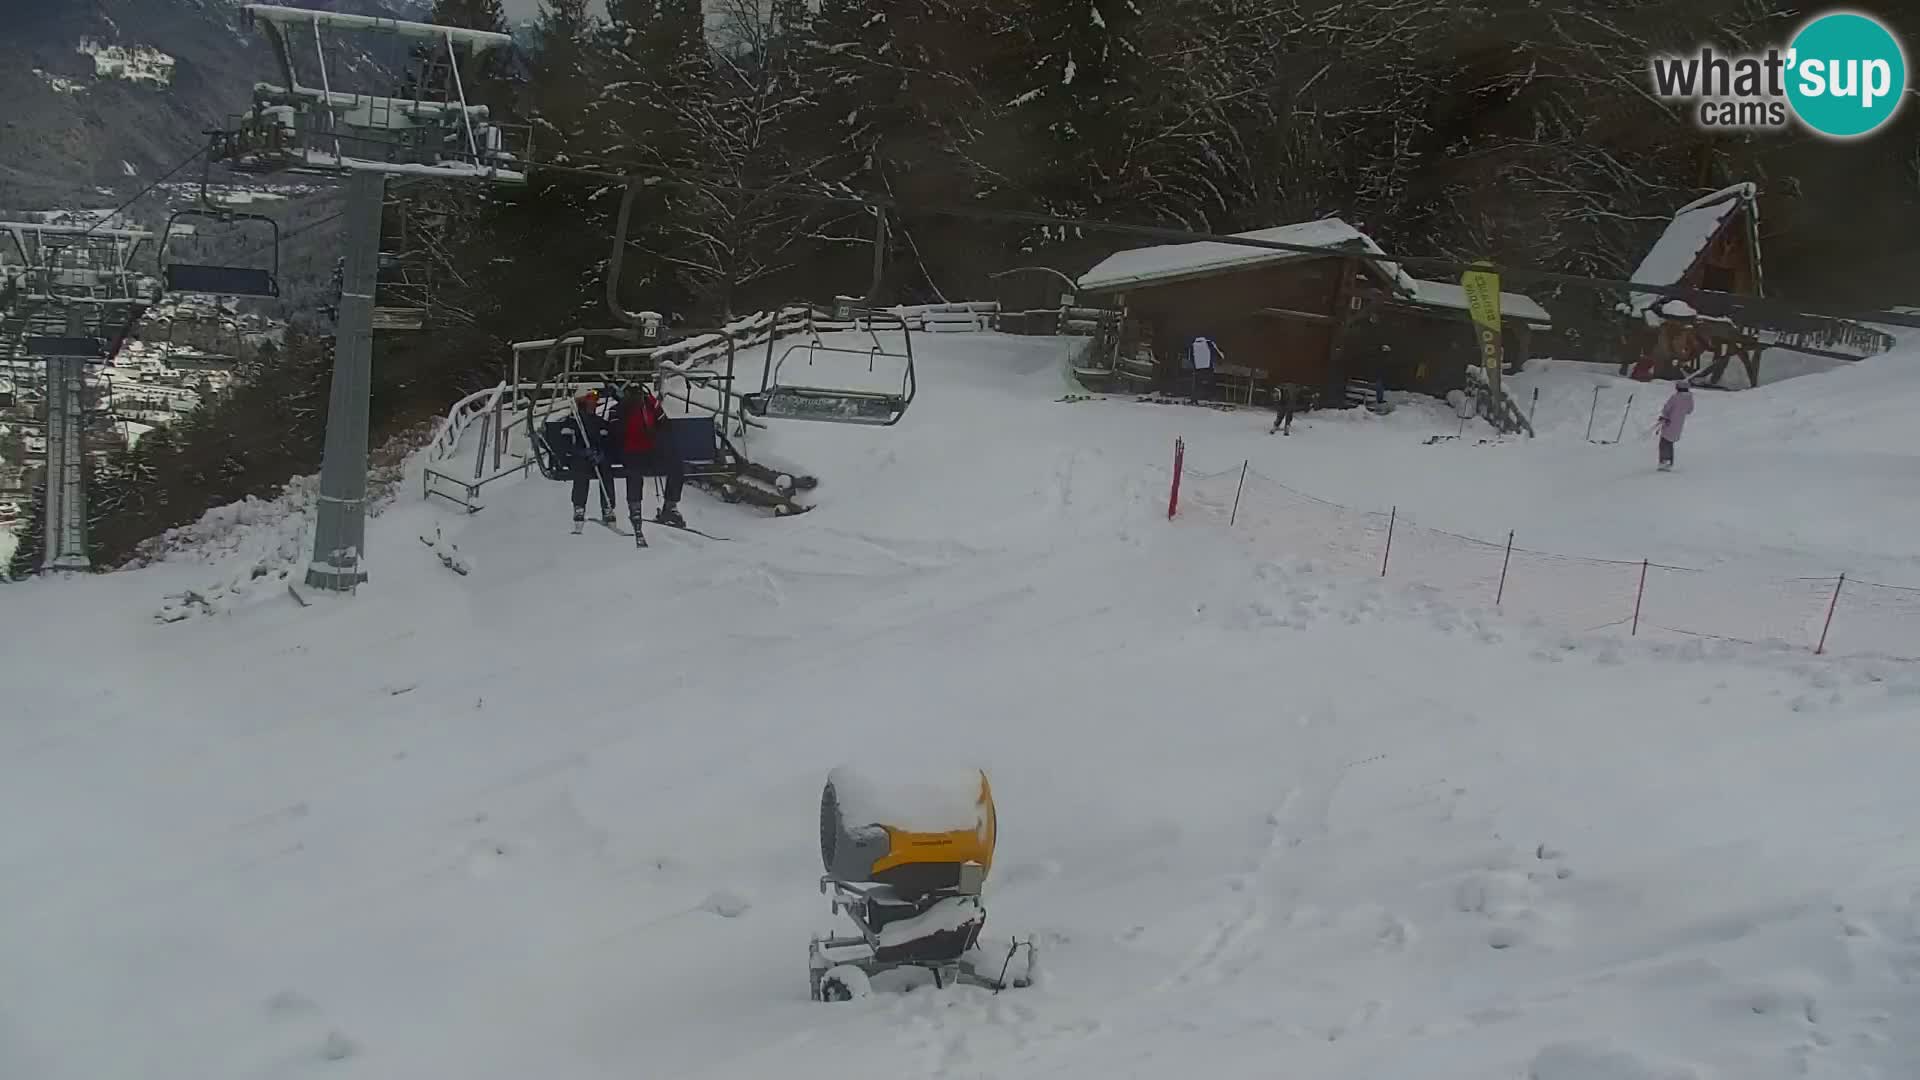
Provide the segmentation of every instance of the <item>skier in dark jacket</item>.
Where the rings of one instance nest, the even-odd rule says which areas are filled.
[[[564,419],[576,438],[571,499],[576,530],[585,519],[589,484],[596,475],[599,480],[602,523],[611,523],[614,519],[615,499],[614,482],[609,470],[610,452],[614,450],[611,425],[598,414],[599,395],[591,390],[575,399],[573,413]]]
[[[1291,383],[1280,383],[1273,389],[1273,398],[1275,406],[1275,418],[1270,433],[1278,432],[1290,435],[1291,424],[1295,413],[1299,406],[1301,388]]]
[[[637,539],[641,534],[643,515],[642,500],[645,476],[664,476],[665,486],[663,505],[654,518],[658,524],[685,528],[686,522],[677,507],[684,485],[685,469],[678,447],[673,442],[666,412],[660,401],[645,384],[634,382],[625,387],[612,413],[611,426],[626,467],[629,516]]]

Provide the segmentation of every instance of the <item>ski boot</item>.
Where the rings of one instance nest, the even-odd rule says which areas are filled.
[[[636,510],[630,517],[636,548],[646,548],[648,545],[643,532],[644,517]]]
[[[666,503],[658,512],[655,519],[657,523],[676,528],[686,528],[686,522],[674,503]]]
[[[574,507],[572,511],[572,523],[571,532],[576,535],[583,533],[585,521],[585,512],[584,507]]]

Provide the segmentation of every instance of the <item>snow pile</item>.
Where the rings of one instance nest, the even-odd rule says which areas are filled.
[[[216,565],[250,563],[249,569],[266,563],[289,563],[300,557],[299,541],[308,527],[318,488],[318,476],[294,478],[272,499],[249,496],[240,502],[213,508],[192,524],[175,528],[139,545],[129,567],[145,566],[155,562],[182,561]]]
[[[838,766],[829,773],[828,782],[833,788],[843,819],[850,828],[881,825],[909,832],[933,833],[982,829],[985,825],[985,805],[981,799],[983,778],[980,770],[927,768],[896,759],[889,762]]]
[[[1307,253],[1207,241],[1148,247],[1119,252],[1107,258],[1078,278],[1077,286],[1083,292],[1105,292],[1231,270],[1238,270],[1312,257]],[[1239,238],[1320,248],[1335,248],[1383,254],[1382,249],[1364,233],[1337,217],[1235,234]],[[1418,291],[1413,279],[1395,264],[1384,262],[1377,264],[1407,296]]]
[[[222,575],[217,581],[171,593],[153,617],[168,624],[199,616],[227,613],[249,600],[298,581],[306,560],[317,477],[302,477],[290,482],[279,496],[265,501],[251,496],[241,502],[211,509],[193,524],[173,529],[140,545],[128,566],[136,567],[160,563],[182,563],[218,567]]]

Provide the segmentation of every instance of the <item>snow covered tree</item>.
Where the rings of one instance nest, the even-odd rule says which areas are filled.
[[[812,248],[824,220],[819,203],[764,190],[784,187],[798,194],[821,190],[821,171],[829,152],[799,135],[796,124],[808,106],[808,89],[798,62],[804,55],[793,35],[805,32],[808,24],[789,7],[763,12],[750,0],[731,0],[721,8],[721,23],[704,61],[673,94],[658,94],[651,102],[676,138],[639,142],[629,149],[659,177],[658,224],[636,242],[680,285],[691,302],[710,320],[731,318],[742,289],[753,289],[789,269]]]
[[[13,580],[22,580],[39,572],[45,551],[46,489],[43,470],[43,478],[33,485],[31,503],[21,529],[16,534],[16,546],[9,561],[8,576]]]

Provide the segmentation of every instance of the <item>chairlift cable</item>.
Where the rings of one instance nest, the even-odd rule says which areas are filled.
[[[208,152],[210,144],[201,146],[186,158],[179,162],[158,179],[154,181],[128,201],[98,221],[81,235],[85,237],[115,218],[170,179],[188,165]]]
[[[1469,270],[1488,270],[1505,278],[1575,286],[1629,294],[1640,293],[1704,303],[1729,302],[1738,310],[1769,310],[1826,318],[1920,327],[1920,316],[1880,310],[1839,313],[1796,302],[1547,270],[1535,267],[1429,256],[1408,256],[1384,252],[1266,240],[1178,228],[1063,217],[1032,211],[965,206],[925,206],[904,203],[894,197],[846,190],[842,193],[790,184],[749,187],[722,175],[695,170],[609,161],[607,169],[534,163],[532,168],[622,184],[639,181],[748,195],[784,196],[823,204],[886,209],[906,214],[936,216],[1132,235],[1178,243],[1204,242],[1303,254],[1358,258],[1410,268],[1458,273]]]

